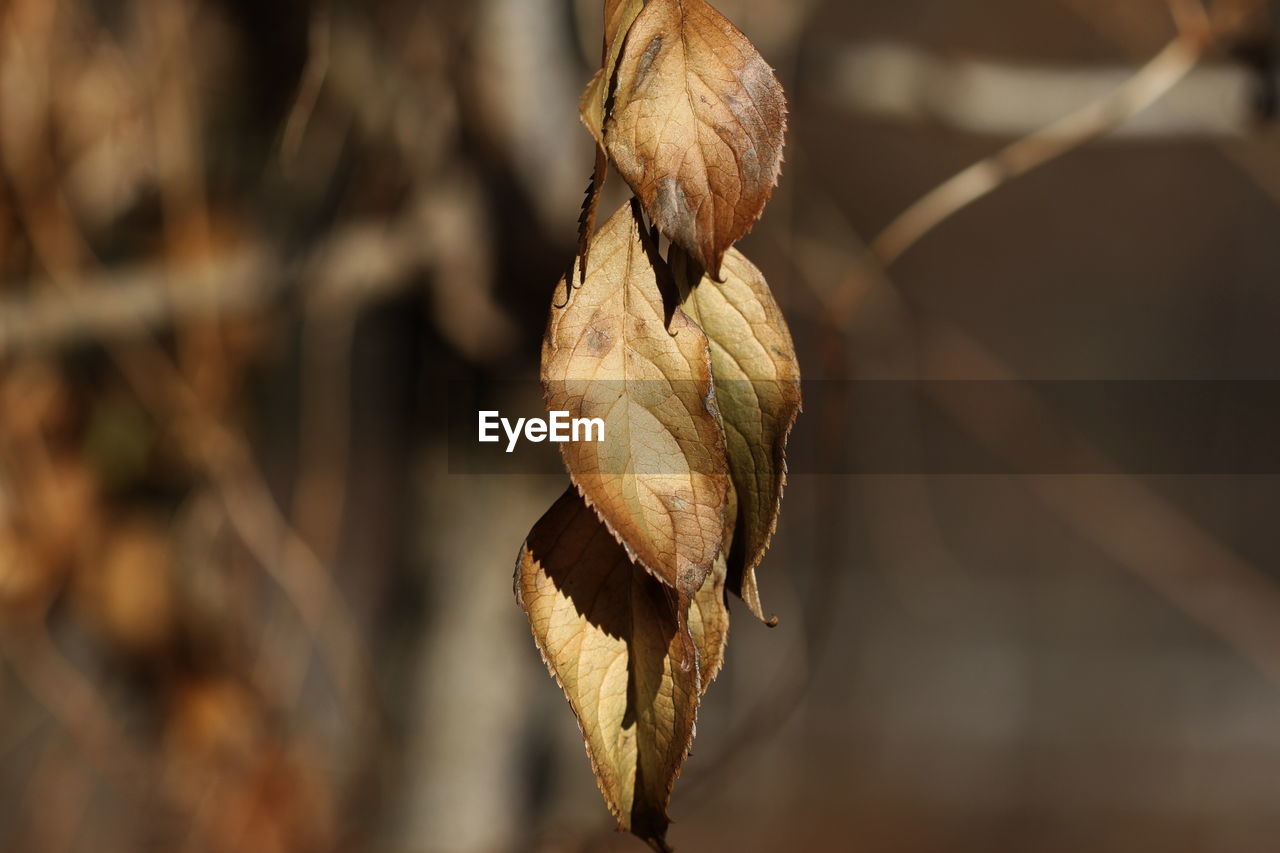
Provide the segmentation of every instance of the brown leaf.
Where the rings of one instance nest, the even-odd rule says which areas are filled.
[[[608,101],[616,80],[616,71],[628,31],[645,4],[645,0],[607,0],[604,13],[604,40],[602,54],[602,66],[593,77],[581,98],[579,106],[581,119],[600,146],[604,145],[604,126]]]
[[[777,181],[781,165],[786,116],[785,96],[773,72],[744,35],[704,0],[649,0],[630,27],[617,68],[611,106],[604,118],[604,143],[613,163],[644,204],[644,209],[666,237],[687,250],[719,280],[722,257],[730,246],[748,232],[759,217]]]
[[[685,296],[683,305],[702,326],[710,342],[718,407],[725,427],[729,456],[729,467],[737,502],[737,540],[729,558],[729,584],[758,618],[765,620],[754,572],[764,555],[776,526],[786,475],[785,453],[787,438],[801,406],[800,373],[793,343],[782,313],[760,271],[734,248],[725,255],[721,284],[704,276],[700,267],[677,248],[671,255],[673,273]]]
[[[676,295],[666,267],[639,223],[639,210],[632,203],[614,214],[592,241],[584,285],[571,289],[577,270],[558,285],[543,346],[542,377],[549,411],[567,411],[572,418],[601,419],[605,440],[561,443],[567,469],[585,499],[640,565],[691,599],[701,587],[722,547],[728,479],[725,438],[715,407],[709,345],[701,329],[675,303]]]
[[[688,613],[687,622],[697,652],[700,676],[700,695],[704,693],[718,675],[724,663],[729,629],[729,614],[725,596],[727,576],[727,556],[733,539],[737,506],[732,484],[728,492],[727,518],[731,521],[726,526],[722,549],[702,587],[692,599]]]
[[[598,207],[604,182],[607,175],[608,165],[607,154],[597,145],[594,168],[582,207],[578,224],[578,250],[577,257],[579,274],[579,284],[585,284],[585,278],[589,260],[590,239],[595,229]]]
[[[598,784],[619,825],[665,850],[666,806],[692,740],[699,693],[698,668],[687,660],[693,646],[681,635],[676,593],[636,566],[572,487],[533,527],[516,567],[515,590],[549,670],[561,685],[577,717]]]

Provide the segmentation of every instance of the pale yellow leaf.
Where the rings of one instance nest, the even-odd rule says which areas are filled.
[[[699,693],[698,667],[688,658],[693,652],[687,633],[682,636],[676,592],[636,566],[572,487],[533,527],[517,564],[515,590],[549,670],[561,685],[577,717],[598,784],[620,826],[662,848],[669,819],[665,808],[692,740]]]
[[[782,314],[761,272],[734,248],[725,255],[721,283],[703,275],[701,268],[678,249],[671,253],[672,271],[684,294],[684,307],[701,324],[710,342],[718,407],[726,432],[730,471],[738,508],[735,547],[729,551],[729,584],[758,618],[765,620],[755,574],[776,527],[786,475],[785,443],[801,406],[800,373],[792,339]]]
[[[726,559],[734,534],[734,520],[737,509],[732,483],[728,495],[727,518],[731,521],[726,526],[722,549],[701,588],[691,600],[687,620],[698,658],[700,678],[700,693],[704,693],[718,675],[724,664],[729,628],[729,614],[726,601],[727,565]]]

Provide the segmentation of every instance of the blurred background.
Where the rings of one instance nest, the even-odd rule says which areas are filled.
[[[528,529],[566,485],[562,473],[467,474],[449,437],[450,387],[511,413],[535,414],[539,341],[553,285],[570,261],[592,153],[575,104],[599,57],[600,0],[3,0],[0,4],[0,851],[629,851],[641,843],[613,832],[569,709],[541,663],[511,592],[512,563]],[[766,630],[736,605],[727,668],[706,699],[694,752],[674,795],[672,841],[683,851],[1212,851],[1274,851],[1280,828],[1280,487],[1276,469],[1190,476],[1115,467],[1085,444],[1076,473],[838,475],[810,468],[793,476],[760,586],[781,626]],[[1138,0],[722,0],[717,5],[753,39],[787,85],[793,111],[783,183],[744,249],[765,272],[793,327],[805,376],[856,390],[855,380],[1001,380],[1008,405],[984,408],[942,382],[931,405],[874,413],[881,430],[901,438],[944,419],[1016,468],[1027,436],[1072,431],[1023,381],[1280,380],[1280,17],[1275,3]],[[801,425],[837,446],[861,414],[852,391]]]

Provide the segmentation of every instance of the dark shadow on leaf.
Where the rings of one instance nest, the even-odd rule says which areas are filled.
[[[631,562],[622,548],[575,489],[570,488],[532,529],[525,547],[557,591],[572,602],[576,612],[601,632],[627,643],[627,704],[620,727],[635,729],[637,754],[634,798],[629,816],[632,831],[660,850],[667,849],[664,839],[669,821],[665,810],[676,770],[683,758],[692,729],[693,709],[678,698],[687,692],[697,695],[692,663],[683,659],[693,653],[691,643],[679,642],[678,598],[674,591]],[[661,702],[675,702],[675,719],[661,720]],[[664,697],[664,687],[676,694]]]

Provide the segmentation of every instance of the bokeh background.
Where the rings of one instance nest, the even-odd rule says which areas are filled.
[[[528,528],[565,486],[560,473],[469,474],[449,430],[451,387],[515,413],[533,414],[540,337],[553,284],[569,262],[592,153],[575,104],[599,57],[599,0],[4,0],[0,5],[0,849],[7,851],[627,851],[642,845],[611,830],[569,709],[541,663],[511,592],[512,561]],[[1172,476],[1092,459],[1075,473],[795,475],[761,587],[781,626],[767,630],[736,607],[727,668],[707,696],[694,752],[674,796],[672,842],[688,851],[1270,853],[1280,832],[1280,480],[1271,472]],[[828,380],[1001,379],[1014,403],[989,410],[943,388],[933,408],[874,413],[899,438],[942,418],[1017,466],[1019,437],[1073,428],[1019,389],[1021,380],[1280,380],[1280,20],[1274,3],[1137,0],[726,0],[718,4],[779,70],[793,105],[784,181],[744,249],[765,272],[792,324],[806,378]],[[1019,146],[972,199],[928,193],[1008,145]],[[806,426],[837,445],[861,413],[853,393]],[[1047,141],[1027,135],[1094,102],[1110,105]],[[1113,94],[1137,81],[1157,102],[1145,112]]]

